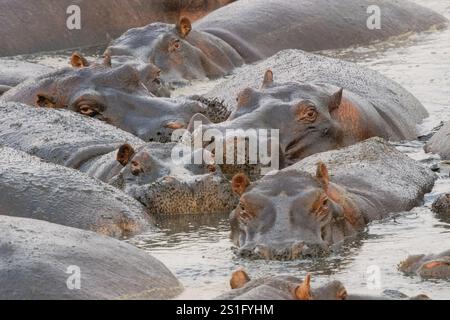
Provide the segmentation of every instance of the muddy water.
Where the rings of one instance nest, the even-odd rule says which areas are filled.
[[[442,163],[437,157],[424,154],[422,140],[398,145],[400,150],[427,165],[439,164],[441,168],[440,177],[432,193],[427,195],[424,206],[397,215],[384,221],[372,223],[366,232],[356,239],[345,244],[343,249],[326,258],[314,260],[300,260],[289,262],[265,261],[250,261],[237,257],[228,238],[229,228],[227,216],[190,217],[184,216],[158,221],[162,231],[133,238],[130,242],[146,250],[164,262],[182,281],[186,289],[180,298],[197,299],[208,299],[227,291],[230,272],[240,266],[246,267],[253,277],[271,274],[291,274],[301,277],[311,272],[315,283],[322,283],[335,278],[342,281],[350,292],[370,294],[377,294],[386,289],[396,289],[408,294],[425,293],[435,299],[450,299],[450,283],[443,281],[423,281],[416,277],[405,276],[397,271],[397,264],[409,254],[439,252],[450,248],[450,219],[439,219],[430,210],[431,204],[438,194],[450,191],[449,164]],[[430,117],[418,128],[424,136],[429,133],[444,120],[450,120],[450,29],[426,33],[366,47],[324,52],[322,54],[345,59],[376,70],[401,84],[418,98],[430,112]],[[14,58],[56,67],[67,66],[69,52],[55,53]],[[217,84],[220,80],[212,82],[199,82],[176,91],[176,95],[204,93]],[[420,4],[430,7],[450,18],[450,0],[414,0]],[[374,266],[380,270],[379,286],[368,286],[368,268]],[[94,57],[101,52],[102,48],[93,48],[90,56]]]

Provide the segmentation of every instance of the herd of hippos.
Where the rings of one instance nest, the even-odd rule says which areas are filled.
[[[351,63],[306,52],[368,44],[408,33],[446,27],[448,21],[439,14],[407,1],[354,0],[277,0],[206,1],[192,1],[194,8],[177,8],[174,1],[148,1],[155,6],[128,18],[133,24],[145,24],[140,20],[162,21],[131,29],[109,43],[101,59],[90,61],[77,51],[70,58],[71,67],[54,70],[30,65],[16,70],[0,69],[0,299],[170,299],[180,294],[184,287],[163,264],[152,256],[120,239],[156,229],[155,218],[159,215],[230,213],[231,238],[241,258],[287,260],[325,255],[345,239],[365,229],[369,223],[421,205],[425,194],[431,191],[437,178],[434,172],[399,151],[387,141],[417,140],[416,127],[428,114],[420,102],[398,84],[375,72]],[[173,160],[171,135],[174,130],[191,127],[193,119],[203,121],[203,128],[224,132],[228,129],[279,129],[281,171],[262,177],[256,174],[253,167],[212,164],[185,165]],[[218,299],[387,299],[391,297],[358,296],[347,291],[342,283],[335,281],[320,287],[312,286],[310,274],[304,280],[285,275],[251,279],[245,270],[237,270],[232,274],[230,291]],[[442,253],[410,256],[398,266],[400,271],[425,278],[450,279],[450,250]],[[171,90],[196,80],[216,79],[231,75],[205,95],[171,98]],[[88,22],[119,30],[126,23],[116,15],[126,2],[114,3],[111,8],[102,1],[95,1],[98,10],[109,14],[88,17]],[[427,143],[426,150],[450,160],[450,123],[446,123]],[[383,13],[382,29],[371,30],[366,27],[368,5],[378,5]],[[67,288],[67,266],[79,266],[83,275],[80,291]],[[433,206],[440,214],[450,214],[450,195],[442,195]],[[9,2],[11,12],[31,1]],[[2,54],[31,49],[15,47],[16,40]],[[56,26],[48,44],[70,40],[56,38]],[[395,299],[427,299],[425,295],[408,297],[400,294]],[[91,32],[90,41],[100,41],[101,36]],[[116,22],[101,23],[113,15]],[[37,28],[26,32],[46,32]]]

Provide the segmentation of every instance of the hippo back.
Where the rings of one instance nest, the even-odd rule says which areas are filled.
[[[447,122],[430,140],[425,147],[425,151],[435,153],[440,155],[442,159],[450,160],[450,122]]]
[[[242,44],[251,46],[260,52],[263,57],[268,57],[283,49],[302,49],[308,51],[313,51],[348,47],[354,45],[365,44],[410,32],[417,32],[426,30],[435,25],[443,25],[447,20],[439,14],[408,1],[399,0],[395,1],[381,0],[341,0],[337,1],[319,0],[269,0],[240,0],[209,14],[195,23],[194,28],[208,32],[222,38],[235,48],[239,48]],[[368,9],[378,7],[382,15],[382,23],[381,28],[368,28],[368,22],[369,18],[373,12]]]
[[[16,299],[20,300],[41,299],[56,299],[61,300],[72,299],[171,299],[182,291],[182,286],[172,273],[158,260],[146,252],[124,242],[85,231],[37,220],[0,216],[0,284],[0,299]],[[76,274],[80,274],[79,290],[74,289],[77,287]]]

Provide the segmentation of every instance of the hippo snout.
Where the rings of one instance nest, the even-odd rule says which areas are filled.
[[[277,260],[285,261],[298,259],[306,257],[316,257],[328,253],[329,249],[328,245],[324,244],[308,244],[302,241],[270,245],[249,243],[245,245],[237,250],[237,253],[240,257],[254,259]]]

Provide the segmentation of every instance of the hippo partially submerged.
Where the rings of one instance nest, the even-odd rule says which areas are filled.
[[[198,121],[204,123],[199,130],[194,127],[194,138],[201,134],[204,140],[205,131],[220,132],[222,136],[241,131],[241,135],[245,135],[253,130],[278,130],[279,137],[278,141],[284,165],[290,165],[310,155],[320,152],[348,146],[375,136],[396,141],[416,138],[416,123],[408,113],[414,111],[414,106],[404,106],[411,109],[407,113],[402,110],[398,101],[391,104],[383,103],[379,104],[374,101],[349,90],[327,83],[275,82],[273,72],[269,70],[265,74],[261,89],[245,88],[237,97],[237,104],[227,121],[219,123],[210,123],[202,116],[196,116],[191,119],[191,124]],[[214,139],[213,147],[217,147],[217,139]],[[216,153],[216,159],[220,156]]]
[[[171,299],[183,291],[181,284],[169,270],[159,261],[146,252],[140,250],[130,244],[90,232],[37,220],[0,216],[0,299],[31,300],[101,299]]]
[[[186,17],[180,19],[176,25],[161,23],[154,23],[142,28],[131,29],[112,43],[108,49],[113,56],[130,56],[156,64],[162,71],[164,79],[174,83],[189,80],[223,76],[241,64],[254,62],[268,57],[283,49],[301,49],[309,51],[348,47],[352,45],[365,44],[410,32],[423,31],[437,25],[442,26],[448,21],[438,14],[408,1],[364,0],[359,1],[349,0],[332,1],[322,0],[302,0],[298,1],[282,0],[276,1],[256,0],[246,0],[235,2],[212,13],[193,23]],[[368,22],[373,14],[367,12],[375,7],[383,13],[381,28],[368,28]]]
[[[251,184],[245,175],[239,174],[233,178],[233,190],[241,196],[240,203],[231,215],[231,237],[235,245],[239,247],[239,253],[244,256],[269,259],[292,259],[327,252],[330,247],[363,230],[369,222],[387,217],[390,213],[407,211],[420,204],[424,195],[432,189],[436,176],[431,170],[420,165],[379,138],[373,138],[363,142],[340,150],[321,153],[309,157],[284,170],[266,176],[259,181]]]
[[[441,158],[446,160],[450,160],[450,122],[446,122],[440,130],[435,134],[433,136],[427,143],[425,147],[425,151],[438,154],[442,157]]]
[[[399,270],[403,272],[408,275],[417,275],[425,279],[450,279],[450,250],[448,250],[438,254],[431,254],[427,255],[423,254],[419,255],[410,255],[407,259],[400,263]]]
[[[96,232],[113,237],[123,237],[146,231],[151,228],[150,218],[142,206],[135,200],[118,190],[95,179],[89,177],[75,170],[44,162],[37,158],[20,151],[0,146],[0,215],[5,215],[37,219]]]
[[[344,286],[340,281],[335,280],[313,289],[311,282],[311,275],[307,274],[303,280],[292,276],[268,276],[252,280],[245,270],[239,269],[233,273],[230,282],[232,290],[216,298],[219,300],[388,300],[399,299],[422,300],[430,299],[427,296],[422,294],[414,297],[409,297],[397,291],[391,291],[383,292],[383,296],[370,296],[354,294],[349,294]],[[391,296],[395,294],[395,298]]]
[[[131,133],[147,141],[170,141],[171,132],[175,129],[186,127],[189,120],[195,113],[208,113],[207,107],[196,101],[185,98],[177,99],[157,98],[150,94],[141,81],[139,72],[128,64],[114,68],[102,64],[89,67],[76,69],[70,68],[63,69],[26,81],[10,90],[0,98],[0,101],[11,101],[24,103],[31,106],[56,109],[67,109],[85,116],[102,120]]]
[[[10,88],[15,86],[29,78],[39,76],[52,71],[53,69],[49,67],[43,65],[32,63],[20,61],[16,59],[6,59],[2,58],[0,61],[0,96]]]
[[[15,103],[0,104],[0,144],[29,153],[47,161],[79,170],[119,188],[143,203],[151,213],[174,214],[185,214],[228,212],[236,205],[237,198],[233,194],[229,184],[217,166],[204,164],[197,165],[177,161],[172,156],[172,152],[177,145],[173,143],[164,144],[156,143],[147,143],[132,135],[105,123],[63,110],[51,110],[43,108],[33,108]]]

